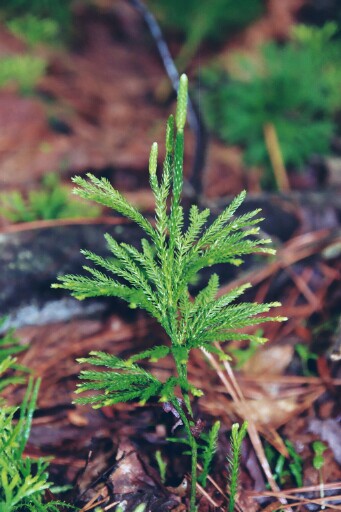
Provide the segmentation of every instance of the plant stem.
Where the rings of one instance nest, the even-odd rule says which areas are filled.
[[[181,390],[185,405],[191,418],[193,418],[193,414],[192,410],[191,403],[187,389],[188,385],[188,379],[187,362],[185,363],[179,363],[179,364],[176,362],[177,369],[180,380],[180,384]]]
[[[197,473],[197,443],[193,435],[191,435],[191,440],[190,438],[191,446],[191,483],[190,506],[190,512],[196,512],[197,508],[196,507],[196,495]]]
[[[323,472],[321,467],[319,471],[320,489],[320,496],[323,500],[325,494],[324,493],[324,485]],[[326,507],[323,501],[321,504],[321,510],[325,510]]]
[[[195,438],[191,430],[191,426],[189,421],[177,399],[175,399],[171,402],[179,414],[182,421],[187,434],[191,449],[191,484],[190,501],[190,505],[189,512],[197,512],[196,503],[196,495],[197,473],[197,443]],[[186,394],[188,399],[188,393],[183,393],[184,399],[185,401],[185,394]]]

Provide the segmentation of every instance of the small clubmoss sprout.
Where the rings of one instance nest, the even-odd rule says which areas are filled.
[[[198,480],[204,488],[206,487],[207,479],[214,455],[217,449],[217,445],[218,437],[220,426],[220,422],[216,421],[213,425],[208,434],[202,434],[201,437],[205,442],[202,452],[202,462],[203,468]]]
[[[241,451],[242,442],[247,432],[247,428],[248,426],[247,422],[244,422],[241,427],[238,423],[233,424],[232,427],[230,439],[231,445],[231,452],[228,458],[229,468],[229,486],[230,499],[228,508],[228,512],[234,512],[236,499],[237,498],[240,467],[240,463]]]
[[[320,486],[320,497],[323,499],[325,495],[324,488],[323,468],[325,464],[325,460],[324,453],[327,449],[327,446],[323,442],[319,441],[315,441],[312,445],[313,450],[314,454],[313,463],[313,467],[317,470],[319,474]],[[321,510],[323,510],[327,507],[322,503],[321,506]]]
[[[160,475],[161,481],[164,484],[166,480],[167,463],[163,458],[160,450],[157,450],[155,454],[155,458],[157,463]]]

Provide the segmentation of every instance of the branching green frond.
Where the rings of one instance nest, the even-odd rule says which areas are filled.
[[[254,325],[253,322],[262,323],[265,321],[271,321],[273,317],[258,316],[267,312],[271,309],[280,306],[280,303],[274,302],[272,303],[266,303],[262,304],[252,303],[242,303],[230,306],[219,311],[210,318],[210,328],[215,329],[232,329],[241,328],[250,325]]]
[[[90,173],[87,174],[88,180],[86,180],[79,176],[74,177],[73,181],[78,187],[74,189],[74,193],[86,199],[90,199],[104,206],[109,207],[136,223],[150,236],[154,239],[154,230],[148,220],[144,218],[142,214],[133,206],[128,202],[120,192],[113,188],[109,181],[104,178],[99,179]]]
[[[188,290],[185,290],[181,295],[179,301],[179,314],[180,318],[179,319],[178,336],[177,340],[180,345],[187,336],[188,324],[193,306],[190,295]]]
[[[161,272],[161,269],[157,260],[156,252],[146,239],[142,239],[141,243],[143,251],[144,260],[141,263],[144,267],[148,276],[157,288],[161,296],[164,292],[164,277]]]
[[[219,285],[219,276],[215,273],[211,275],[211,276],[207,285],[204,289],[199,292],[193,304],[191,312],[193,317],[199,313],[201,315],[202,308],[206,308],[214,299],[218,291]]]
[[[145,258],[144,255],[133,248],[128,247],[123,244],[119,245],[113,238],[106,234],[107,241],[110,248],[118,260],[117,262],[103,258],[89,251],[82,251],[86,258],[92,261],[97,265],[125,279],[133,288],[121,284],[99,271],[86,266],[83,268],[93,275],[93,279],[80,276],[67,275],[60,278],[61,284],[57,284],[51,285],[55,288],[59,288],[70,289],[76,298],[83,299],[87,297],[100,296],[115,296],[144,308],[153,316],[160,320],[160,305],[155,296],[148,282],[143,270],[135,263],[130,254],[130,253],[139,258],[145,265],[148,270],[148,275],[156,272],[150,261]],[[160,283],[157,283],[157,287],[160,288]]]
[[[244,239],[252,232],[246,232],[242,231],[231,234],[226,240],[222,240],[220,244],[216,243],[199,252],[194,256],[187,258],[184,266],[181,280],[182,286],[191,281],[201,269],[217,264],[224,263],[239,265],[242,261],[241,257],[248,254],[259,253],[263,253],[274,254],[274,249],[263,246],[271,242],[267,239],[261,240]]]
[[[1,376],[10,368],[11,368],[15,361],[15,358],[10,357],[12,356],[8,356],[4,358],[0,362],[0,376]]]
[[[82,364],[86,363],[97,366],[102,366],[106,367],[110,369],[124,369],[133,370],[139,367],[131,364],[125,360],[114,355],[99,351],[91,351],[89,355],[91,357],[82,358],[78,358],[77,361]]]
[[[25,350],[26,350],[27,346],[21,346],[17,344],[1,348],[1,346],[2,344],[0,340],[0,361],[7,357],[11,355],[17,354]]]
[[[97,278],[97,280],[78,275],[68,275],[60,276],[58,278],[59,283],[55,283],[51,286],[54,288],[62,288],[72,291],[71,295],[80,300],[88,297],[101,296],[117,296],[126,299],[126,294],[124,293],[129,291],[128,287],[119,284],[103,274],[100,280]]]
[[[115,275],[117,275],[117,267],[121,267],[122,266],[118,259],[114,260],[114,258],[107,259],[100,256],[88,250],[81,250],[81,252],[85,257],[87,259],[91,261],[100,267],[111,272]]]
[[[231,236],[233,241],[234,240],[233,236],[239,235],[240,239],[246,238],[252,235],[258,235],[260,228],[255,226],[264,219],[260,218],[261,217],[254,218],[260,210],[255,210],[244,215],[238,217],[234,217],[232,221],[228,222],[226,226],[220,230],[216,236],[215,241],[208,246],[204,247],[204,249],[220,247],[231,241]],[[267,243],[262,240],[258,238],[258,243],[262,244]],[[201,239],[198,244],[195,248],[197,250],[201,246]]]
[[[70,275],[62,276],[58,278],[60,282],[53,285],[53,288],[61,288],[70,290],[75,298],[82,300],[89,297],[109,296],[121,298],[129,303],[145,309],[153,316],[157,318],[159,317],[158,313],[148,301],[143,292],[132,289],[115,281],[104,275],[94,269],[85,266],[84,268],[97,276],[93,279],[84,276]]]
[[[155,301],[150,301],[151,290],[148,285],[142,270],[136,265],[134,266],[135,274],[127,272],[126,265],[121,264],[119,260],[110,259],[106,259],[89,251],[82,251],[86,258],[90,260],[97,265],[111,272],[115,275],[125,278],[133,286],[131,287],[120,283],[111,278],[96,269],[86,266],[82,267],[86,270],[95,278],[91,279],[81,276],[66,275],[59,279],[63,283],[53,285],[54,288],[62,288],[73,290],[73,295],[79,299],[96,296],[115,296],[134,304],[145,309],[159,320],[160,316]],[[144,259],[142,254],[132,248],[131,249],[135,251]],[[146,261],[146,266],[151,265]],[[131,257],[127,253],[126,258]],[[160,283],[156,284],[159,288]],[[127,260],[121,260],[123,263]],[[139,276],[142,279],[138,280]]]
[[[110,249],[117,258],[122,262],[123,266],[117,266],[115,270],[116,274],[123,278],[138,290],[140,289],[152,303],[156,304],[155,297],[149,284],[144,274],[139,267],[134,261],[130,255],[130,253],[134,253],[134,257],[136,258],[144,259],[140,252],[137,257],[138,252],[131,247],[128,252],[126,244],[118,244],[109,234],[105,234],[105,238]]]
[[[215,320],[219,313],[224,312],[226,313],[226,309],[229,304],[234,301],[243,294],[246,289],[250,287],[249,282],[232,290],[218,299],[214,300],[219,284],[219,280],[217,275],[213,273],[206,288],[199,293],[195,301],[191,314],[191,321],[189,331],[189,342],[197,337],[204,329],[213,325]]]
[[[204,309],[212,300],[212,303],[218,290],[219,284],[219,278],[217,274],[213,274],[210,278],[209,282],[205,288],[199,292],[194,302],[191,302],[187,288],[181,293],[180,297],[179,308],[181,313],[180,336],[181,339],[187,339],[191,336],[191,332],[193,329],[193,323],[201,316]]]
[[[272,241],[268,239],[251,239],[247,237],[258,233],[258,228],[253,228],[253,229],[237,231],[226,237],[219,238],[217,242],[209,246],[200,253],[198,260],[203,259],[204,266],[209,266],[216,263],[222,263],[227,262],[235,257],[239,257],[248,254],[268,251],[262,247]]]
[[[180,246],[180,253],[184,254],[189,251],[199,235],[208,218],[210,214],[210,210],[207,208],[200,212],[196,205],[192,205],[190,209],[189,218],[190,223],[188,228],[181,241]]]
[[[139,353],[132,356],[127,360],[130,363],[134,363],[138,361],[140,361],[144,359],[148,359],[152,362],[155,362],[167,356],[170,352],[170,348],[164,345],[158,345]]]
[[[26,383],[26,378],[23,376],[19,376],[15,374],[16,375],[11,375],[5,378],[6,377],[1,377],[0,386],[0,392],[1,392],[7,387],[11,385],[22,384]],[[0,363],[0,375],[2,375],[6,370],[10,368],[14,368],[15,363],[15,359],[8,358],[8,365],[3,364],[5,363]],[[0,397],[0,404],[2,403],[2,399]]]
[[[246,191],[242,191],[231,203],[218,217],[211,225],[206,231],[201,239],[198,244],[197,250],[207,245],[214,243],[219,232],[224,228],[226,224],[232,217],[244,200],[246,195]]]
[[[174,377],[170,377],[162,386],[161,390],[160,391],[160,402],[166,402],[174,399],[175,395],[174,393],[174,389],[178,384],[178,379]]]
[[[242,303],[237,305],[233,305],[216,312],[212,316],[208,315],[196,328],[192,334],[189,343],[191,347],[196,347],[201,346],[206,347],[208,342],[237,340],[246,339],[253,339],[258,342],[262,343],[266,340],[257,336],[240,333],[235,331],[244,327],[255,326],[267,322],[275,321],[276,322],[286,320],[286,317],[274,316],[262,316],[262,314],[267,312],[273,308],[280,305],[279,303],[260,304],[248,303]]]
[[[211,464],[215,453],[217,449],[217,445],[218,435],[220,427],[220,421],[216,421],[213,425],[208,434],[204,436],[202,434],[201,438],[205,440],[205,445],[201,453],[203,469],[198,479],[201,484],[204,488],[206,487],[207,479]]]
[[[223,295],[218,298],[212,306],[211,312],[213,313],[216,311],[222,310],[228,306],[238,298],[242,295],[244,294],[245,290],[251,288],[251,284],[249,283],[243,283],[245,284],[239,286],[235,288]],[[278,305],[277,302],[276,305]]]
[[[112,405],[116,403],[121,403],[137,399],[142,402],[149,400],[153,396],[157,396],[160,394],[161,384],[154,381],[142,381],[136,378],[131,380],[125,389],[117,389],[114,383],[106,380],[106,374],[102,375],[102,372],[97,372],[97,379],[104,382],[106,384],[104,393],[80,398],[76,399],[75,402],[83,405],[91,403],[94,409]],[[93,391],[96,387],[93,380],[89,380],[89,382],[80,385],[76,391],[76,393],[89,391]],[[87,373],[80,372],[80,378],[83,379],[88,378]],[[104,389],[100,386],[100,390]]]
[[[89,358],[82,358],[78,360],[81,363],[87,363],[96,366],[103,366],[109,368],[109,371],[82,370],[79,377],[84,381],[78,385],[77,393],[90,392],[95,391],[104,392],[89,396],[76,399],[76,403],[85,404],[91,404],[96,408],[120,402],[124,402],[135,399],[142,401],[146,401],[153,395],[159,396],[162,388],[163,384],[150,373],[133,363],[131,359],[126,361],[112,355],[102,352],[91,352]]]
[[[141,266],[145,272],[148,279],[156,289],[160,296],[164,296],[164,290],[162,280],[160,274],[160,269],[153,257],[150,246],[146,240],[144,240],[143,247],[143,254],[134,247],[128,244],[122,243],[121,246],[126,250],[130,257],[134,260],[136,264]]]

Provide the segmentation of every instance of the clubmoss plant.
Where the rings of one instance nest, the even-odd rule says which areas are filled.
[[[341,68],[336,55],[340,55],[340,44],[332,39],[338,27],[330,23],[319,29],[303,26],[296,27],[289,42],[284,46],[271,42],[261,46],[259,58],[235,54],[234,71],[229,75],[219,67],[206,68],[202,73],[201,82],[206,90],[202,98],[203,109],[207,124],[221,139],[231,144],[239,144],[244,150],[245,165],[258,166],[264,170],[262,185],[266,188],[276,188],[274,177],[264,132],[266,126],[272,126],[277,137],[285,167],[301,170],[313,154],[326,155],[330,150],[330,144],[335,128],[334,116],[340,108],[340,98]]]
[[[203,468],[198,480],[204,488],[206,487],[207,479],[214,455],[217,449],[218,436],[220,427],[220,422],[216,421],[213,425],[208,434],[202,434],[200,438],[204,440],[204,446],[202,450],[202,460]]]
[[[178,417],[185,430],[191,451],[191,479],[190,512],[195,512],[199,426],[193,414],[191,399],[203,393],[188,381],[188,363],[191,350],[201,347],[223,359],[228,356],[213,343],[230,340],[253,339],[262,342],[266,340],[256,335],[251,335],[238,331],[243,327],[256,325],[269,321],[279,321],[281,317],[261,316],[280,303],[234,303],[250,285],[243,285],[217,298],[219,283],[218,275],[213,273],[208,283],[192,301],[188,285],[201,269],[220,263],[240,264],[242,255],[254,253],[274,253],[273,249],[267,248],[270,240],[251,236],[259,234],[257,210],[238,217],[234,215],[245,196],[245,191],[236,197],[214,222],[208,225],[209,209],[200,210],[195,204],[190,208],[188,229],[184,229],[184,211],[180,203],[183,181],[184,126],[186,121],[188,81],[186,75],[181,75],[175,121],[172,116],[168,120],[166,132],[166,154],[161,178],[157,177],[158,145],[152,144],[149,163],[150,183],[155,199],[155,226],[146,218],[103,178],[99,179],[89,173],[88,179],[77,177],[73,179],[77,186],[75,193],[112,209],[139,225],[147,237],[142,239],[140,250],[126,243],[119,243],[109,235],[105,235],[108,246],[114,258],[103,258],[89,251],[82,251],[85,257],[101,270],[92,266],[85,266],[90,276],[72,275],[62,276],[54,287],[67,289],[78,299],[97,296],[113,296],[118,297],[137,307],[144,309],[159,322],[169,337],[169,345],[158,345],[125,359],[102,352],[91,352],[89,356],[78,361],[109,370],[82,370],[80,376],[83,382],[78,385],[77,393],[87,392],[87,396],[76,399],[78,403],[100,407],[130,400],[138,400],[144,403],[154,396],[161,402],[167,402]],[[136,362],[146,359],[155,361],[171,355],[177,372],[163,383]]]
[[[56,500],[48,503],[44,502],[45,491],[53,485],[48,481],[48,462],[42,458],[34,459],[23,455],[30,433],[33,415],[40,383],[40,379],[34,380],[31,376],[28,380],[26,393],[20,406],[14,407],[7,404],[6,399],[0,396],[0,505],[1,512],[58,512],[62,509],[74,507]],[[0,341],[0,392],[4,391],[8,386],[26,382],[23,372],[29,372],[28,368],[17,364],[15,355],[27,347],[21,346],[11,330]],[[6,320],[2,319],[0,324]]]
[[[240,467],[241,448],[243,440],[246,434],[247,430],[247,422],[244,422],[242,426],[237,423],[233,424],[232,427],[230,439],[231,445],[231,452],[228,458],[229,468],[229,486],[230,499],[228,508],[228,512],[234,512],[236,499],[238,490],[238,486]]]
[[[45,491],[53,485],[48,481],[48,462],[42,458],[34,459],[23,455],[29,437],[40,381],[30,378],[25,396],[20,407],[11,407],[3,403],[0,412],[0,476],[1,480],[0,493],[0,512],[59,512],[66,507],[71,510],[75,508],[56,500],[48,503],[44,502]],[[15,414],[20,416],[18,420],[13,419]]]

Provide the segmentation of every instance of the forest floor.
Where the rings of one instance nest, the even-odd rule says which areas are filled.
[[[281,301],[280,314],[289,318],[286,323],[266,325],[263,330],[269,342],[255,351],[234,342],[224,348],[233,356],[233,363],[221,366],[213,357],[208,360],[200,351],[195,352],[189,366],[189,380],[203,390],[205,395],[195,401],[195,414],[209,427],[217,418],[222,422],[216,458],[206,491],[198,488],[199,512],[227,510],[227,461],[231,425],[247,419],[250,433],[243,446],[238,511],[250,512],[284,510],[321,511],[320,474],[313,466],[312,442],[320,438],[327,446],[323,476],[326,496],[332,497],[324,510],[341,510],[340,339],[337,329],[341,303],[340,273],[341,269],[341,207],[336,188],[280,195],[260,193],[256,175],[248,174],[243,167],[241,151],[211,137],[202,176],[202,202],[217,212],[230,196],[245,188],[258,194],[250,197],[251,206],[263,206],[266,220],[262,228],[272,237],[278,253],[274,259],[249,260],[236,274],[222,275],[224,291],[249,280],[254,286],[250,299]],[[50,477],[58,485],[70,485],[65,497],[86,512],[102,503],[103,511],[126,499],[128,512],[140,503],[147,503],[147,511],[186,510],[186,487],[188,483],[189,459],[178,445],[167,442],[176,419],[157,402],[144,405],[133,403],[116,405],[98,410],[72,404],[79,371],[76,358],[87,355],[90,350],[101,350],[124,356],[159,342],[165,335],[147,315],[115,303],[71,310],[60,315],[57,307],[69,309],[64,296],[58,295],[52,314],[46,312],[43,301],[53,304],[53,291],[48,291],[53,274],[62,273],[68,259],[74,259],[88,236],[96,245],[98,233],[122,228],[128,241],[136,235],[106,212],[95,223],[83,221],[38,223],[14,225],[1,220],[1,251],[10,248],[15,266],[29,249],[41,260],[44,275],[36,286],[27,279],[33,273],[24,269],[23,277],[6,284],[6,272],[1,278],[1,307],[17,327],[16,336],[29,347],[19,358],[42,382],[27,454],[33,456],[51,456]],[[77,42],[72,49],[40,49],[50,64],[33,97],[21,96],[13,86],[0,92],[0,178],[2,191],[34,189],[46,172],[58,171],[67,185],[72,175],[90,171],[107,178],[145,213],[151,213],[154,204],[148,186],[147,166],[151,142],[164,139],[164,121],[174,107],[174,95],[161,102],[155,94],[166,77],[158,54],[141,20],[132,9],[121,2],[116,10],[83,10],[78,15]],[[288,31],[300,1],[288,1],[279,25],[277,9],[220,51],[227,52],[229,47],[252,45],[257,38],[269,38]],[[0,32],[0,53],[21,52],[24,44],[4,30]],[[153,371],[164,381],[173,371],[170,359],[153,365]],[[189,179],[195,136],[188,128],[186,147],[186,166]],[[158,449],[167,463],[166,483],[161,482],[155,456]],[[195,75],[195,67],[213,57],[209,46],[194,61],[189,73]],[[5,395],[11,403],[18,403],[25,390],[17,386]],[[72,248],[63,252],[59,245],[69,238],[74,240]],[[281,459],[284,467],[274,479],[276,469]],[[178,43],[173,41],[170,48],[176,52]]]

